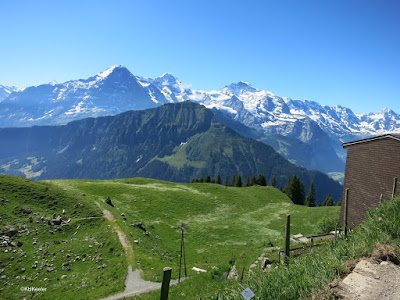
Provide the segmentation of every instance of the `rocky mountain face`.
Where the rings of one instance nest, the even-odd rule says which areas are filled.
[[[214,177],[220,174],[222,178],[236,174],[240,174],[245,178],[255,174],[265,174],[268,181],[275,175],[279,186],[284,186],[292,175],[298,175],[304,183],[306,190],[314,180],[318,204],[330,193],[337,201],[341,196],[342,186],[319,171],[310,171],[292,164],[264,143],[243,136],[218,122],[211,110],[190,101],[184,101],[141,111],[130,111],[114,116],[83,119],[60,126],[37,126],[26,128],[0,128],[0,172],[10,175],[20,175],[36,179],[83,179],[103,179],[137,177],[145,177],[180,182],[189,182],[194,178],[203,177],[208,174]]]
[[[140,110],[154,107],[167,103],[173,103],[189,100],[200,103],[209,108],[223,112],[235,120],[262,133],[264,138],[259,137],[263,142],[268,143],[287,158],[298,164],[308,168],[313,168],[326,172],[344,172],[345,153],[341,146],[342,142],[390,132],[400,133],[400,115],[387,108],[377,113],[363,114],[355,114],[349,109],[341,106],[331,107],[306,100],[295,100],[275,95],[268,91],[256,89],[246,82],[241,82],[229,85],[219,90],[211,91],[191,90],[173,75],[168,73],[154,79],[135,76],[123,66],[113,66],[105,71],[85,80],[76,80],[58,84],[48,84],[2,93],[7,96],[0,102],[0,127],[25,127],[35,125],[46,125],[65,124],[70,121],[90,117],[113,115],[130,110]],[[301,141],[313,151],[301,154],[292,152],[295,147],[281,148],[286,143],[292,143],[287,139],[279,142],[275,139],[280,136]]]

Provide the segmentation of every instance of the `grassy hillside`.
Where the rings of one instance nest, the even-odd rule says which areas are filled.
[[[34,182],[23,178],[0,175],[0,237],[1,241],[0,254],[0,299],[20,299],[40,296],[40,299],[95,299],[122,290],[124,286],[125,273],[118,270],[126,270],[127,264],[123,251],[116,234],[103,217],[102,213],[92,201],[81,195],[72,195],[52,184],[41,182]],[[53,219],[53,214],[71,222],[60,225],[48,225],[48,219]],[[47,288],[44,292],[32,292],[20,291],[24,287]],[[11,235],[9,241],[4,235]]]
[[[271,243],[280,247],[283,241],[285,218],[286,214],[292,214],[292,233],[313,234],[316,230],[316,224],[320,219],[334,215],[339,215],[339,207],[324,207],[310,208],[292,204],[288,198],[276,188],[256,186],[245,188],[226,187],[214,184],[180,184],[147,179],[136,178],[105,181],[81,180],[56,180],[50,182],[77,194],[86,194],[86,198],[98,203],[114,214],[117,224],[126,234],[133,247],[134,254],[133,267],[143,269],[145,279],[160,281],[163,267],[169,266],[173,268],[172,278],[178,278],[179,257],[181,233],[179,228],[181,223],[185,223],[185,244],[188,275],[196,275],[194,280],[202,282],[201,291],[193,292],[192,297],[201,292],[207,294],[207,286],[218,291],[219,281],[210,283],[211,273],[221,274],[228,270],[230,262],[235,262],[238,270],[253,263]],[[209,271],[206,275],[199,276],[189,269],[195,266]],[[143,230],[133,225],[141,222],[150,234],[148,237]],[[112,207],[104,202],[109,196],[114,206]],[[192,281],[188,280],[185,286],[190,286]],[[199,284],[195,284],[192,289],[199,288]]]
[[[23,242],[21,247],[9,245],[0,248],[0,268],[1,276],[0,298],[17,299],[33,296],[33,292],[20,292],[21,287],[45,287],[47,291],[39,293],[45,299],[78,298],[97,299],[123,290],[128,264],[142,270],[144,279],[160,281],[163,267],[169,266],[173,268],[172,278],[178,278],[178,271],[181,233],[180,224],[185,223],[185,243],[188,274],[194,277],[171,289],[172,296],[185,294],[184,299],[198,299],[198,295],[208,296],[233,283],[219,281],[219,277],[228,270],[230,264],[234,262],[239,270],[246,266],[245,276],[250,265],[272,244],[282,246],[285,218],[289,212],[292,216],[292,233],[313,234],[316,230],[316,223],[323,218],[340,213],[337,207],[325,207],[311,208],[293,205],[287,197],[275,188],[256,186],[245,188],[226,187],[213,184],[180,184],[140,178],[104,181],[84,180],[62,180],[35,182],[19,177],[0,176],[0,237],[10,232],[10,226],[15,228],[20,232],[10,238],[11,243]],[[126,255],[113,228],[118,228],[126,234],[128,242],[133,248],[133,255]],[[65,220],[72,219],[66,225],[49,225],[47,219],[53,219],[53,213]],[[116,220],[106,221],[96,204],[112,213]],[[208,270],[206,274],[198,275],[190,269],[194,266]],[[159,297],[157,291],[139,298],[150,299]],[[113,207],[103,202],[109,197],[113,203]],[[141,223],[148,233],[133,224]]]
[[[240,299],[240,292],[246,287],[250,287],[255,294],[255,299],[280,299],[284,300],[299,299],[337,299],[333,294],[335,285],[327,285],[335,278],[342,278],[350,272],[359,258],[373,256],[367,260],[373,262],[390,261],[397,265],[399,264],[400,250],[400,197],[392,201],[388,201],[368,212],[368,219],[360,225],[345,238],[341,238],[336,242],[332,240],[325,246],[315,250],[308,254],[290,260],[289,267],[282,265],[270,272],[259,272],[241,284],[233,283],[225,289],[220,290],[210,299],[227,300]],[[383,285],[382,274],[377,273],[374,277]],[[380,295],[382,299],[390,299],[390,294]],[[141,300],[150,298],[137,298]]]

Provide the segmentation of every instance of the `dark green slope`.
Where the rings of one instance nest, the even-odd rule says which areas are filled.
[[[1,172],[9,174],[23,174],[37,179],[76,178],[104,179],[140,176],[180,182],[188,182],[193,178],[209,174],[213,176],[220,174],[223,178],[240,173],[244,178],[253,174],[264,173],[268,179],[273,176],[277,177],[279,185],[284,185],[290,177],[296,174],[300,176],[307,189],[312,179],[316,182],[318,202],[322,202],[329,192],[337,201],[341,193],[341,186],[320,172],[309,171],[291,164],[269,146],[249,138],[244,137],[217,122],[212,112],[203,106],[189,102],[169,104],[153,109],[142,111],[133,111],[110,117],[91,118],[70,123],[64,126],[0,129],[0,143],[7,146],[0,150],[0,160]]]
[[[167,156],[154,159],[142,169],[138,171],[138,176],[175,181],[189,180],[196,177],[203,177],[208,174],[214,177],[219,174],[224,178],[227,175],[241,174],[243,179],[254,174],[264,173],[268,181],[275,175],[279,186],[284,186],[292,175],[296,174],[301,177],[307,191],[311,181],[314,181],[317,187],[316,195],[318,203],[321,203],[329,193],[336,199],[340,199],[342,187],[326,175],[318,171],[310,171],[294,165],[285,159],[271,147],[249,138],[242,137],[230,128],[215,123],[210,129],[205,132],[195,135],[185,144],[174,149],[175,154]]]

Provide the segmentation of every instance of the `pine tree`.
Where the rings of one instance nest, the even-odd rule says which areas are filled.
[[[221,184],[222,183],[221,176],[218,174],[215,181],[217,184]]]
[[[263,174],[259,174],[256,180],[257,184],[261,186],[265,186],[267,185],[266,183],[266,179],[264,175]]]
[[[341,206],[342,202],[342,197],[337,203],[336,205],[339,206]]]
[[[304,205],[307,206],[311,207],[315,207],[315,191],[314,182],[311,182],[311,183],[308,194],[307,198]]]
[[[234,185],[236,187],[242,187],[243,184],[242,183],[241,175],[239,174],[235,176]]]
[[[275,176],[274,175],[271,179],[270,185],[274,187],[276,187],[277,181]]]
[[[330,194],[326,197],[326,198],[322,205],[323,206],[334,206],[334,202],[333,199]]]
[[[245,187],[247,187],[251,186],[251,178],[249,177],[247,177],[245,183]]]
[[[292,201],[295,204],[304,205],[305,192],[303,183],[301,182],[298,176],[295,175],[291,178],[290,178],[285,188],[284,187],[284,191]]]
[[[204,182],[209,183],[211,183],[211,176],[210,175],[206,175],[204,179]]]
[[[252,175],[250,181],[250,185],[253,186],[257,184],[256,182],[257,180],[255,175]]]
[[[230,183],[228,175],[227,177],[226,175],[224,185],[226,186],[230,186]]]

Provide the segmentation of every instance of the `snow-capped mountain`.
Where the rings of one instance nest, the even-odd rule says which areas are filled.
[[[173,102],[178,102],[188,100],[192,92],[187,86],[183,84],[173,75],[169,73],[165,73],[159,77],[155,79],[144,79],[149,82],[153,83],[161,92],[168,101]]]
[[[364,114],[355,114],[348,108],[340,106],[331,107],[307,100],[293,100],[289,98],[281,97],[277,96],[270,92],[263,90],[257,90],[248,83],[244,82],[229,85],[217,91],[206,92],[202,91],[193,91],[192,95],[187,98],[203,103],[207,107],[220,109],[232,114],[234,118],[249,126],[262,130],[266,133],[270,133],[274,132],[288,135],[287,129],[288,125],[298,122],[313,121],[325,132],[331,136],[341,140],[358,136],[364,136],[382,134],[389,132],[400,132],[400,115],[389,109],[385,109],[376,113]],[[305,135],[300,138],[306,142],[312,137],[309,135]]]
[[[128,69],[122,66],[114,66],[88,79],[74,80],[59,84],[51,83],[19,90],[14,88],[0,86],[0,127],[19,127],[23,126],[65,124],[70,121],[90,117],[111,115],[130,110],[139,110],[155,107],[163,104],[191,100],[226,113],[236,120],[265,134],[279,134],[292,138],[296,138],[308,144],[317,151],[325,153],[322,157],[332,157],[331,161],[336,161],[338,154],[344,164],[345,153],[340,143],[364,137],[388,133],[400,133],[400,115],[389,109],[385,109],[376,113],[362,114],[353,113],[349,108],[339,106],[331,107],[307,100],[294,100],[276,95],[268,91],[255,89],[249,82],[234,83],[215,91],[192,90],[169,72],[153,79],[133,75]]]
[[[1,85],[0,86],[0,102],[6,98],[13,92],[15,92],[19,90],[18,88],[14,87],[9,87]]]
[[[384,109],[376,113],[362,114],[355,114],[348,108],[340,106],[331,107],[307,100],[293,100],[289,98],[277,96],[271,92],[254,88],[247,82],[239,82],[226,86],[220,90],[208,91],[194,90],[190,93],[181,94],[176,90],[169,90],[178,98],[200,102],[208,108],[214,108],[225,112],[241,123],[267,134],[279,134],[298,139],[310,145],[321,156],[325,157],[336,165],[338,170],[344,170],[344,164],[346,153],[342,148],[341,143],[370,136],[388,133],[400,133],[400,115],[389,109]],[[326,172],[326,167],[318,168]],[[163,86],[165,91],[169,87]]]
[[[73,120],[104,115],[112,115],[129,110],[140,110],[158,106],[169,102],[158,88],[151,82],[142,80],[134,75],[126,68],[122,66],[113,66],[105,71],[87,79],[69,81],[61,84],[54,83],[46,84],[35,87],[29,87],[19,92],[12,93],[0,103],[0,127],[63,124]]]

